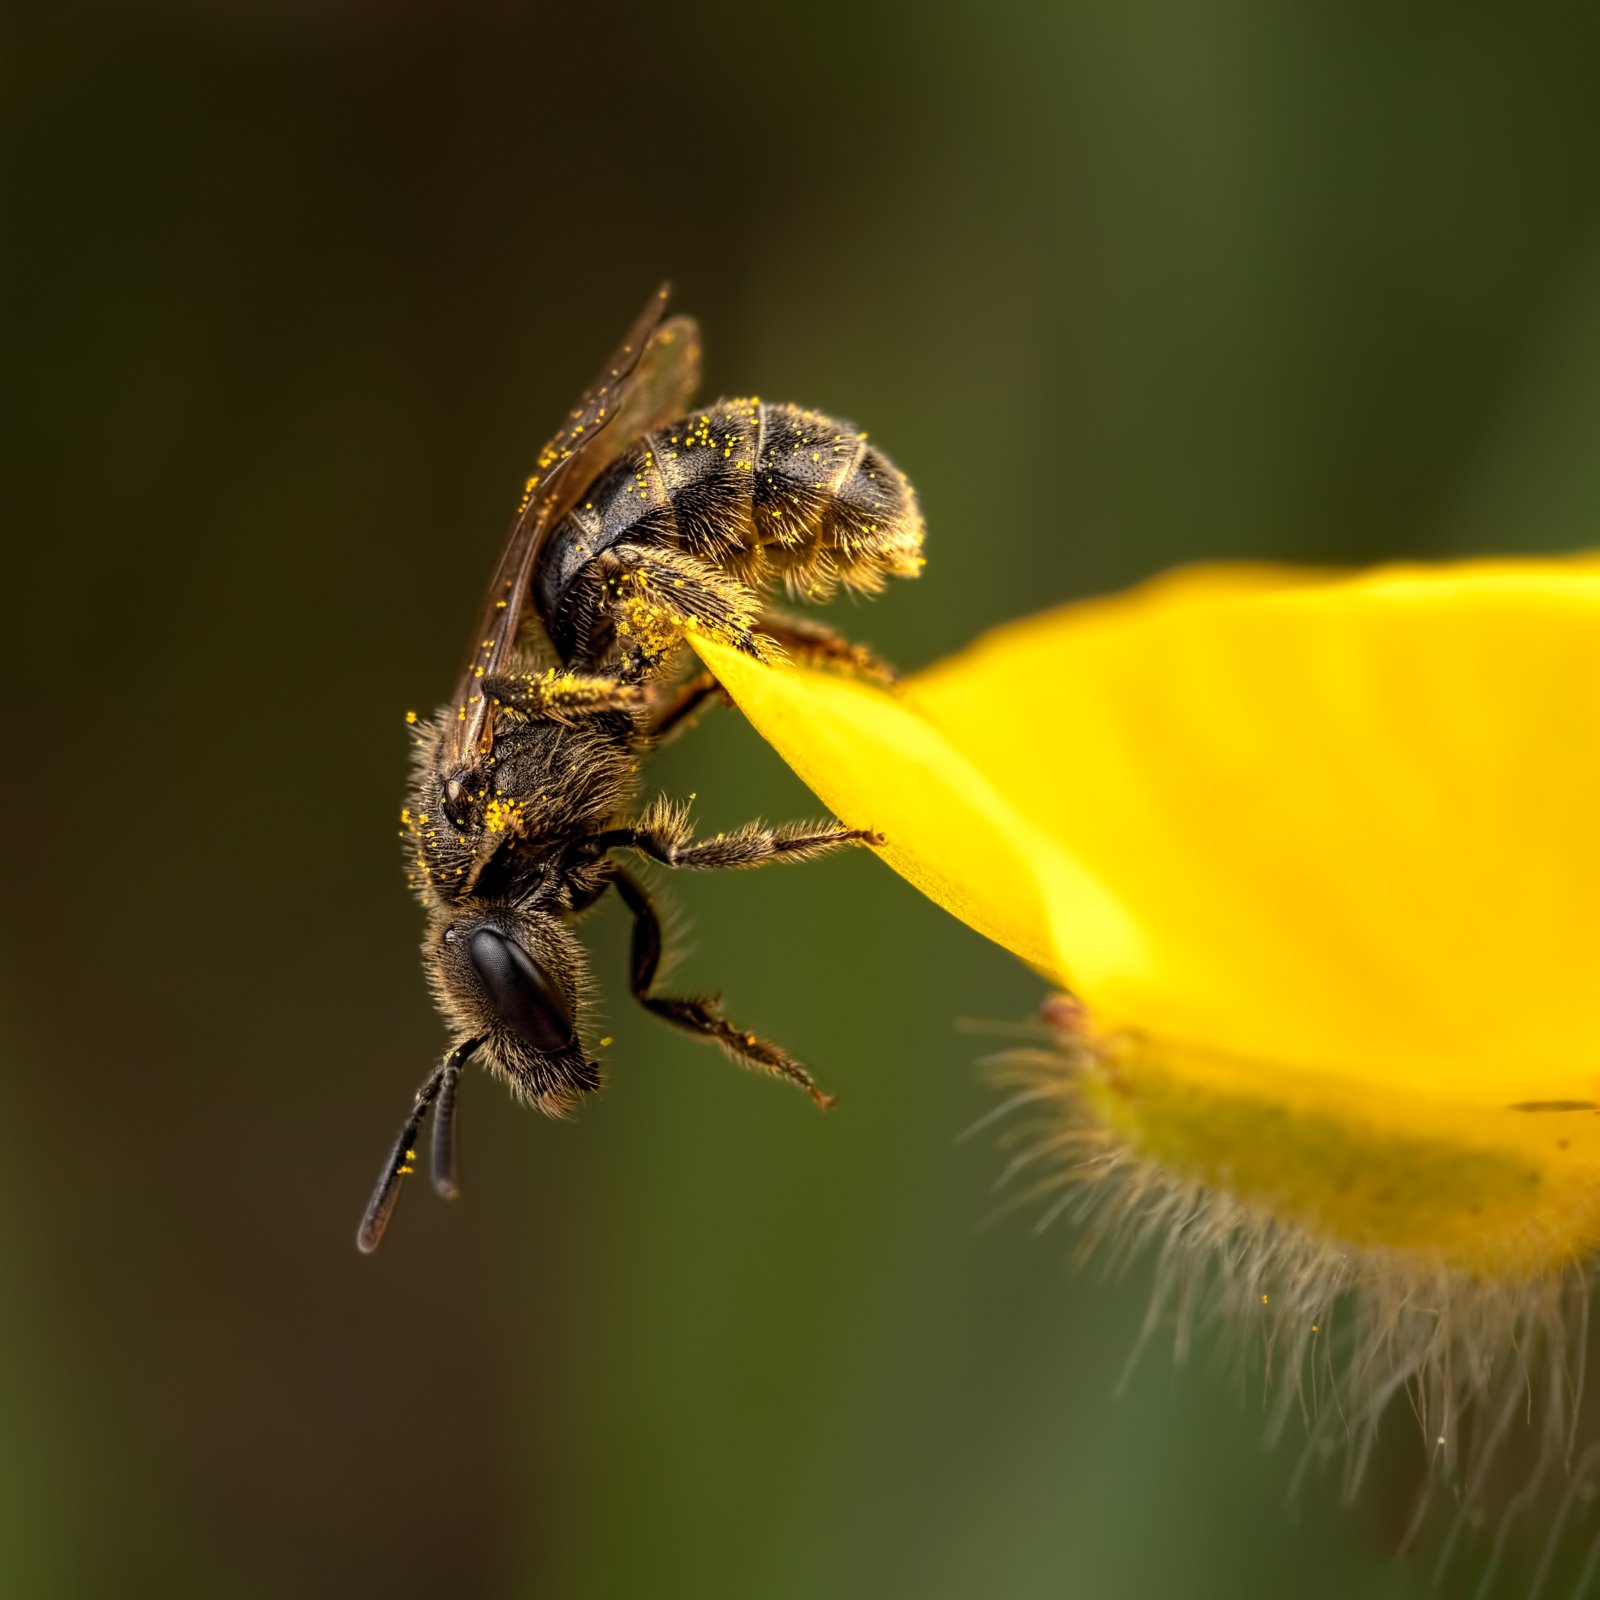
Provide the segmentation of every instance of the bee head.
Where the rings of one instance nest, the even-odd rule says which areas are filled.
[[[430,921],[424,955],[435,997],[459,1036],[481,1040],[480,1055],[521,1095],[553,1114],[567,1109],[581,1093],[598,1085],[598,1069],[585,1056],[577,1027],[586,975],[582,949],[568,929],[552,916],[501,903],[468,901],[439,911]]]
[[[456,1093],[463,1065],[470,1057],[480,1059],[519,1095],[550,1115],[561,1115],[599,1083],[598,1065],[586,1057],[577,1030],[586,978],[582,949],[570,932],[550,915],[491,901],[467,901],[432,916],[424,948],[425,965],[435,997],[455,1036],[450,1050],[420,1088],[382,1171],[356,1238],[362,1252],[376,1250],[390,1222],[404,1177],[414,1170],[415,1144],[424,1119],[432,1111],[434,1187],[446,1198],[459,1193],[454,1134]]]

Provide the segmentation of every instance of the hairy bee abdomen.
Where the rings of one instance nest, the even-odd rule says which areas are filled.
[[[913,576],[922,569],[923,522],[914,492],[903,474],[862,434],[846,423],[797,407],[750,400],[721,401],[641,439],[599,479],[552,531],[535,582],[536,603],[559,649],[569,651],[597,558],[620,548],[670,548],[730,573],[754,588],[780,578],[790,593],[811,600],[825,598],[840,586],[874,593],[890,575]]]

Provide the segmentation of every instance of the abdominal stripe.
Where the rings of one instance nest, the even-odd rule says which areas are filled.
[[[876,589],[885,573],[917,571],[922,527],[913,496],[898,471],[849,424],[789,405],[730,399],[684,417],[639,439],[596,482],[552,531],[536,580],[536,601],[555,634],[576,584],[593,561],[614,546],[674,548],[752,583],[777,575],[804,589],[825,592],[838,582]]]

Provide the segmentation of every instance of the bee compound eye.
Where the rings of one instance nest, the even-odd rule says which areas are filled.
[[[539,1051],[552,1054],[571,1044],[576,1034],[568,1005],[544,969],[514,940],[493,929],[481,926],[469,936],[468,952],[475,971],[501,1021]]]

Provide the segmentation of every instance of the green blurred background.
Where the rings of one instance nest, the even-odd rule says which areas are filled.
[[[1415,1423],[1397,1411],[1356,1508],[1324,1478],[1284,1505],[1298,1434],[1266,1453],[1261,1388],[1173,1364],[1161,1336],[1116,1395],[1150,1292],[1144,1270],[1113,1284],[1072,1272],[1073,1231],[989,1216],[1002,1159],[989,1136],[954,1142],[993,1103],[972,1062],[1001,1041],[956,1026],[1028,1017],[1038,983],[865,857],[671,886],[694,931],[681,974],[799,1053],[842,1098],[830,1117],[639,1017],[625,1000],[623,920],[609,907],[587,929],[609,995],[610,1091],[567,1126],[520,1113],[481,1075],[462,1094],[466,1197],[446,1208],[417,1185],[378,1257],[358,1258],[351,1235],[387,1139],[438,1044],[394,835],[407,749],[400,713],[443,698],[528,459],[654,282],[669,275],[706,330],[708,390],[792,399],[859,420],[919,485],[931,532],[928,574],[845,622],[904,665],[928,662],[999,620],[1201,556],[1341,561],[1584,544],[1600,529],[1599,15],[1584,7],[1203,4],[551,7],[232,0],[14,20],[4,65],[10,684],[0,1199],[0,1585],[6,1594],[1101,1597],[1472,1593],[1497,1526],[1470,1527],[1441,1590],[1393,1551],[1413,1487]],[[733,715],[714,713],[657,764],[707,826],[815,807]],[[1039,738],[1072,739],[1040,704]]]

